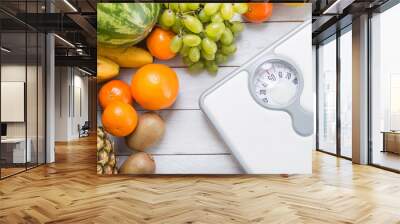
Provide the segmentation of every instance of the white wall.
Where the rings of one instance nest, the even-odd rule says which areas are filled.
[[[88,119],[88,79],[77,69],[69,67],[56,67],[56,76],[55,107],[55,122],[56,128],[55,141],[67,141],[79,138],[78,128],[78,124],[83,125]],[[80,114],[79,105],[82,111]]]
[[[24,65],[14,64],[6,64],[1,66],[1,81],[12,81],[25,82],[25,76],[26,72],[25,70],[26,68],[24,63]],[[7,122],[7,137],[25,137],[25,122]],[[28,66],[28,70],[32,69],[33,68]],[[6,110],[8,108],[1,108],[2,110]]]
[[[2,65],[1,68],[1,80],[4,81],[18,81],[25,82],[25,63],[24,65],[14,64],[10,64],[6,65]],[[25,137],[25,122],[8,122],[7,125],[7,137]],[[1,108],[2,110],[7,108]]]
[[[44,152],[45,148],[44,136],[45,132],[44,127],[45,123],[44,118],[44,91],[43,87],[44,85],[43,81],[44,75],[41,67],[32,66],[28,65],[27,67],[23,64],[13,63],[15,64],[3,64],[1,67],[1,81],[21,82],[25,82],[27,94],[26,101],[26,109],[24,106],[21,110],[26,110],[27,116],[27,120],[22,122],[7,122],[7,137],[12,138],[25,138],[25,134],[29,140],[30,139],[32,154],[32,161],[36,163],[36,157],[39,158],[39,163],[44,163]],[[1,108],[1,110],[8,110],[11,108]],[[36,153],[40,153],[38,157]]]
[[[72,129],[71,132],[72,138],[76,138],[79,137],[78,128],[78,124],[82,126],[86,120],[87,122],[88,120],[88,78],[80,75],[83,74],[79,72],[78,75],[76,74],[77,70],[75,70],[74,81],[73,83],[74,87],[74,91],[73,92],[74,96],[71,96],[74,101],[74,107],[72,110],[72,114],[71,125]]]
[[[68,139],[69,128],[68,121],[69,114],[68,110],[69,106],[68,102],[69,98],[68,94],[69,92],[68,87],[69,89],[69,75],[67,67],[56,67],[55,70],[55,141],[67,141]]]

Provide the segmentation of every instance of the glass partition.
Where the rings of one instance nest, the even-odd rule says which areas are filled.
[[[40,1],[29,2],[27,6],[27,1],[0,1],[0,45],[1,49],[0,66],[0,91],[1,89],[0,106],[1,139],[0,150],[0,179],[4,178],[37,166],[41,164],[45,163],[45,71],[44,67],[45,63],[45,35],[17,19],[22,16],[26,15],[25,12],[32,13],[36,13],[43,9],[39,6]]]
[[[31,158],[27,165],[28,168],[36,166],[38,162],[38,99],[38,47],[37,49],[38,41],[38,34],[35,32],[27,32],[27,41],[28,45],[27,47],[28,51],[27,72],[27,96],[26,100],[27,108],[26,106],[27,116],[27,150],[31,152]]]
[[[372,38],[372,71],[371,76],[370,119],[371,123],[370,128],[371,145],[370,154],[370,161],[375,165],[395,170],[400,171],[400,66],[398,54],[400,51],[400,34],[395,27],[398,27],[398,21],[400,21],[400,3],[384,12],[374,15],[371,20]]]
[[[2,159],[1,174],[3,178],[26,170],[27,163],[31,162],[31,151],[27,142],[27,127],[26,110],[27,68],[27,34],[25,30],[20,30],[8,31],[2,28],[1,39],[1,88],[1,104],[0,108],[1,114],[2,136],[1,143],[1,161]],[[2,13],[2,18],[12,19]]]
[[[327,152],[336,154],[336,75],[336,38],[332,38],[334,39],[324,44],[319,45],[318,52],[318,107],[318,149]]]
[[[340,145],[341,143],[340,151],[340,155],[348,158],[352,158],[352,38],[351,25],[348,31],[340,36],[340,123]]]

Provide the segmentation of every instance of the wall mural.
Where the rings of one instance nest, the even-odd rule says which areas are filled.
[[[98,91],[97,174],[222,174],[311,173],[311,151],[314,147],[313,110],[314,95],[311,57],[311,4],[265,3],[97,3],[97,71]]]

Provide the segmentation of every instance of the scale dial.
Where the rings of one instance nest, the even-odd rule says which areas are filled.
[[[254,66],[254,69],[249,78],[249,89],[252,96],[258,104],[268,109],[285,111],[291,116],[293,128],[300,136],[310,136],[313,132],[313,114],[305,110],[300,104],[300,96],[302,93],[304,84],[302,75],[294,64],[291,63],[284,59],[274,57]]]
[[[299,83],[299,79],[300,79],[298,71],[289,63],[283,60],[279,59],[272,59],[264,62],[257,67],[254,74],[250,84],[253,86],[252,91],[253,96],[264,106],[271,108],[282,108],[287,106],[293,103],[296,99],[301,90]]]

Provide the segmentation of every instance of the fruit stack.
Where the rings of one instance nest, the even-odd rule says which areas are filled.
[[[103,109],[101,120],[105,131],[116,137],[124,137],[128,147],[135,151],[140,151],[127,159],[120,169],[120,173],[137,174],[146,174],[155,172],[155,164],[151,156],[143,152],[161,139],[164,133],[165,129],[164,121],[155,111],[161,110],[171,106],[175,101],[177,97],[179,88],[179,81],[175,72],[170,68],[165,65],[159,64],[148,64],[143,66],[134,73],[130,85],[120,80],[112,80],[106,83],[100,88],[98,96],[100,105]],[[149,112],[138,115],[133,105],[134,100],[141,110],[148,110]]]
[[[97,8],[97,32],[98,49],[97,66],[99,89],[98,96],[100,105],[103,111],[101,118],[103,128],[98,129],[98,143],[97,147],[98,159],[98,174],[111,174],[117,172],[115,154],[112,141],[107,137],[108,133],[117,138],[125,138],[126,146],[133,150],[133,154],[125,161],[119,169],[119,173],[128,174],[145,174],[154,173],[156,169],[155,163],[152,156],[145,151],[155,145],[163,136],[166,128],[163,120],[157,112],[172,106],[178,96],[179,88],[179,81],[176,72],[166,65],[153,63],[153,57],[159,60],[169,60],[180,54],[183,62],[187,65],[190,71],[201,71],[204,67],[210,73],[217,73],[218,65],[226,62],[230,56],[236,52],[235,39],[245,27],[240,21],[232,21],[236,14],[242,14],[247,21],[259,23],[268,19],[272,11],[272,4],[266,3],[119,3],[98,3]],[[130,84],[118,79],[120,67],[137,69],[133,72]]]
[[[97,79],[99,84],[98,101],[103,111],[101,118],[103,127],[98,130],[98,174],[109,174],[116,173],[116,160],[112,142],[106,137],[108,133],[116,138],[125,138],[127,146],[135,152],[122,164],[118,172],[122,174],[147,174],[155,172],[155,163],[151,155],[144,151],[155,144],[163,137],[165,130],[164,121],[156,111],[170,107],[176,100],[179,88],[179,81],[176,72],[166,65],[153,63],[153,55],[145,49],[134,45],[145,39],[156,23],[162,5],[155,3],[138,3],[132,4],[114,3],[112,4],[99,4],[98,9],[98,75]],[[133,73],[130,84],[117,79],[120,67],[138,69]],[[122,22],[128,28],[121,31]],[[112,14],[116,11],[128,13]],[[135,107],[139,110],[144,113],[137,113]]]
[[[170,30],[174,33],[169,46],[170,50],[173,54],[179,52],[182,57],[184,64],[188,65],[190,71],[197,71],[201,70],[205,67],[209,73],[216,73],[218,69],[218,65],[226,62],[228,57],[236,51],[235,37],[242,31],[244,27],[242,23],[238,21],[231,21],[236,13],[242,14],[247,12],[247,3],[164,3],[165,9],[159,19],[158,23],[164,30]]]
[[[97,128],[97,173],[100,174],[116,174],[118,173],[116,161],[116,157],[113,145],[109,138],[102,128]]]

